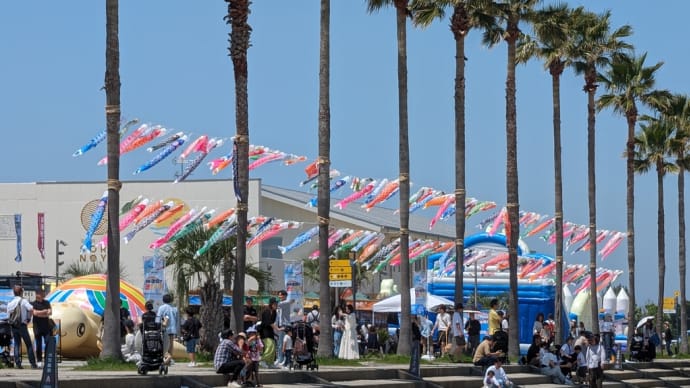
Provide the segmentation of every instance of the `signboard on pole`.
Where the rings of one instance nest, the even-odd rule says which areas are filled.
[[[664,297],[663,300],[663,313],[668,314],[672,314],[676,313],[675,302],[676,301],[675,297]]]
[[[349,259],[330,259],[329,262],[329,287],[352,287],[352,271],[353,269]]]

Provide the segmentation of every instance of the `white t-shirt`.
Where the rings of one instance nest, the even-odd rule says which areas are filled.
[[[457,337],[464,336],[464,318],[461,312],[454,312],[452,322],[453,320],[453,326],[452,328],[453,336]]]
[[[285,335],[283,341],[283,351],[290,350],[292,350],[293,346],[293,344],[292,337],[289,335]]]
[[[501,323],[502,330],[507,332],[509,329],[509,322],[508,320],[504,318]]]
[[[7,305],[6,311],[9,319],[9,314],[16,308],[17,304],[21,302],[21,320],[25,323],[29,323],[32,315],[33,307],[29,301],[25,299],[18,296],[15,296]]]
[[[451,323],[451,318],[449,314],[447,313],[442,313],[437,316],[437,321],[436,323],[439,331],[446,331],[449,327]]]

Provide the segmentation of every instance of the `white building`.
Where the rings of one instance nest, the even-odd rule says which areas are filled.
[[[107,230],[107,224],[102,222],[93,237],[93,247],[90,253],[83,254],[80,250],[94,210],[106,187],[105,182],[37,182],[33,183],[0,183],[0,258],[5,262],[0,275],[10,275],[18,271],[39,273],[48,276],[56,276],[56,261],[64,261],[62,268],[74,262],[102,262],[105,269],[106,249],[97,246]],[[262,185],[260,180],[250,180],[248,217],[259,215],[304,222],[302,229],[287,231],[247,251],[248,264],[258,265],[263,269],[271,271],[275,280],[272,289],[284,288],[281,283],[284,260],[298,260],[311,254],[317,247],[316,239],[302,247],[288,253],[284,257],[276,247],[288,244],[299,234],[316,225],[316,209],[305,206],[315,194]],[[221,212],[236,205],[231,180],[191,180],[175,184],[168,181],[138,181],[124,182],[120,194],[120,206],[142,195],[152,201],[162,200],[185,204],[184,212],[192,208],[200,209],[204,207]],[[338,228],[351,228],[384,232],[389,239],[397,236],[398,216],[390,209],[378,207],[366,213],[356,202],[343,211],[331,209],[331,226]],[[144,284],[143,259],[156,253],[147,246],[164,233],[169,224],[145,228],[126,244],[122,241],[120,254],[123,278],[140,287]],[[416,216],[410,218],[411,236],[447,240],[454,238],[453,224],[438,223],[431,234],[428,229],[428,219]],[[22,214],[22,262],[16,263],[16,242],[14,214]],[[38,213],[45,213],[44,232],[45,259],[42,259],[38,248]],[[256,281],[246,278],[247,289],[257,289]],[[68,244],[58,248],[56,242],[61,240]],[[424,263],[418,262],[415,270],[422,270]],[[395,276],[391,271],[378,276]],[[65,253],[57,257],[56,249]],[[120,234],[123,238],[131,227]]]

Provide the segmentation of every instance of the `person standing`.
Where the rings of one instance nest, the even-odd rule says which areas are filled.
[[[613,351],[612,349],[614,341],[614,326],[612,318],[612,315],[607,313],[604,318],[600,325],[600,330],[602,338],[603,345],[605,350],[607,359],[610,359],[613,355]]]
[[[501,319],[497,312],[498,303],[498,299],[492,299],[490,302],[490,309],[488,319],[488,335],[492,335],[495,331],[500,330],[501,324]]]
[[[31,304],[33,308],[33,330],[35,345],[35,352],[37,364],[40,368],[42,366],[43,358],[43,351],[45,345],[47,348],[48,341],[52,340],[52,328],[50,322],[50,318],[52,311],[50,302],[45,299],[45,291],[41,289],[36,291],[36,299]]]
[[[465,337],[464,328],[463,303],[457,303],[452,318],[453,338],[455,345],[455,350],[453,354],[454,359],[459,362],[461,355],[465,349],[466,341]]]
[[[452,320],[450,314],[448,314],[445,306],[441,305],[438,309],[438,313],[436,319],[433,330],[438,330],[438,340],[440,348],[441,356],[446,355],[446,344],[448,344],[448,335],[452,324]]]
[[[15,367],[19,369],[23,369],[21,362],[21,345],[22,339],[27,349],[28,356],[32,369],[38,369],[33,348],[27,325],[31,322],[33,311],[33,306],[27,300],[23,298],[23,288],[19,285],[14,285],[13,290],[14,297],[7,305],[7,312],[14,311],[17,306],[20,306],[21,323],[17,326],[12,326],[12,333],[15,346],[14,347],[14,355]]]
[[[258,320],[258,314],[256,310],[253,305],[253,301],[252,297],[248,296],[245,298],[245,302],[243,314],[243,329],[246,333],[250,326],[255,325]]]
[[[331,319],[331,325],[333,329],[334,356],[338,358],[340,346],[343,334],[345,324],[343,318],[343,311],[341,306],[337,306],[333,315]]]
[[[127,301],[122,301],[121,304],[120,311],[119,309],[120,316],[121,338],[123,342],[124,345],[125,341],[125,338],[128,333],[126,329],[126,322],[131,319],[131,315],[127,307],[126,306]],[[40,361],[40,356],[39,359]]]
[[[420,377],[420,359],[421,361],[420,348],[421,344],[420,343],[422,337],[418,315],[412,315],[411,326],[411,356],[410,360],[409,373],[417,377]]]
[[[664,332],[663,332],[667,354],[667,355],[672,356],[673,354],[671,347],[672,339],[673,337],[671,329],[670,324],[667,320],[665,323],[664,321]]]
[[[359,354],[357,336],[357,326],[355,313],[352,305],[348,304],[343,315],[344,321],[344,327],[343,334],[339,351],[338,358],[343,359],[359,359]]]
[[[281,290],[279,293],[279,301],[277,306],[278,322],[278,334],[277,351],[278,357],[275,363],[276,366],[281,366],[284,362],[284,353],[282,347],[284,338],[286,334],[284,329],[290,325],[290,321],[291,305],[295,303],[295,300],[287,300],[288,294],[286,290]]]
[[[157,316],[160,320],[163,331],[164,350],[172,356],[175,337],[177,337],[179,333],[179,312],[176,306],[172,305],[173,299],[172,294],[165,294],[163,297],[163,304],[158,309]]]
[[[586,352],[586,362],[589,373],[590,385],[591,388],[601,388],[603,384],[603,379],[604,375],[601,363],[605,358],[606,356],[604,347],[600,343],[600,339],[599,334],[595,334],[589,339],[590,344]]]
[[[187,366],[192,367],[196,367],[196,348],[199,338],[199,332],[202,325],[200,321],[196,318],[194,309],[190,306],[188,306],[185,311],[187,315],[187,318],[181,327],[183,337],[190,362]]]
[[[276,298],[270,298],[268,306],[266,306],[262,312],[261,319],[261,326],[260,335],[264,346],[262,356],[262,362],[266,364],[261,366],[270,368],[274,367],[274,362],[276,358],[276,350],[275,333],[279,330],[276,322],[277,318],[277,302]]]
[[[506,334],[506,336],[509,336],[509,328],[510,330],[509,323],[509,313],[506,311],[501,311],[502,315],[501,328]]]
[[[307,315],[305,320],[308,325],[312,328],[314,335],[318,335],[320,331],[320,314],[318,305],[314,304],[311,310]]]

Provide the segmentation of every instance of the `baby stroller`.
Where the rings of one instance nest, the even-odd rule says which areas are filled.
[[[635,360],[641,362],[649,362],[653,361],[655,355],[655,351],[652,344],[645,346],[643,337],[638,335],[634,335],[631,344],[630,360]]]
[[[308,370],[318,370],[318,365],[316,361],[316,345],[314,333],[310,325],[298,321],[293,327],[294,338],[293,349],[293,369],[302,369],[305,365]]]
[[[505,331],[499,330],[494,332],[493,336],[494,340],[493,351],[495,352],[500,350],[504,355],[508,355],[508,335]],[[503,361],[507,364],[508,360],[506,356]]]
[[[158,370],[160,375],[164,374],[167,375],[168,371],[168,365],[164,362],[163,335],[160,322],[155,319],[145,319],[142,325],[143,334],[142,337],[142,355],[141,360],[138,365],[138,374],[146,375],[149,371]]]
[[[0,349],[2,349],[2,352],[0,352],[0,360],[5,366],[10,368],[13,367],[13,359],[9,351],[12,339],[12,329],[9,323],[5,321],[0,321]]]

